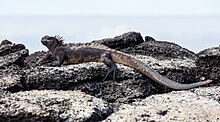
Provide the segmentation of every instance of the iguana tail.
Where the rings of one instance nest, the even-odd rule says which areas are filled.
[[[171,80],[161,75],[152,69],[144,63],[142,61],[135,59],[135,58],[128,55],[124,53],[117,51],[115,51],[111,53],[112,59],[114,62],[122,64],[133,68],[139,71],[145,75],[147,76],[154,81],[158,82],[158,83],[173,89],[180,90],[188,89],[192,88],[197,87],[208,84],[208,83],[212,82],[212,80],[208,80],[194,83],[190,84],[182,84]]]

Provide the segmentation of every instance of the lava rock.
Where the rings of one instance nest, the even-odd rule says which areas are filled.
[[[207,57],[216,56],[220,56],[220,46],[218,47],[214,47],[206,49],[205,49],[202,51],[201,51],[197,54],[199,58]]]
[[[125,103],[133,101],[133,99],[142,98],[153,94],[162,93],[166,93],[172,90],[168,88],[153,81],[147,77],[141,74],[137,71],[133,69],[123,65],[117,64],[118,69],[116,75],[117,73],[117,80],[113,82],[110,76],[106,81],[102,81],[104,77],[107,72],[107,67],[102,63],[91,62],[89,63],[85,63],[73,65],[64,65],[60,67],[51,67],[39,66],[34,68],[23,70],[22,75],[20,72],[20,79],[19,77],[14,81],[19,81],[12,85],[10,84],[7,88],[10,92],[17,91],[18,88],[21,90],[42,90],[46,89],[69,90],[80,90],[86,93],[103,99],[111,103],[116,102]],[[195,82],[193,70],[189,70],[189,66],[193,69],[195,65],[193,61],[187,60],[160,60],[143,56],[135,57],[144,62],[154,69],[158,71],[160,74],[178,82],[185,83],[191,83]],[[23,86],[19,88],[18,86]],[[13,89],[16,88],[16,90]]]
[[[170,59],[174,58],[185,59],[187,58],[195,60],[197,59],[197,55],[191,51],[190,51],[187,49],[183,48],[177,44],[165,41],[157,41],[153,38],[149,36],[146,36],[145,39],[145,43],[140,33],[134,32],[129,32],[113,38],[99,40],[93,41],[107,46],[113,49],[114,49],[127,53],[137,55],[135,54],[151,56],[160,59]]]
[[[176,122],[191,121],[189,122],[196,121],[220,121],[220,112],[219,114],[220,108],[220,102],[209,98],[213,95],[209,93],[219,93],[220,88],[216,89],[216,87],[211,87],[209,88],[199,88],[195,89],[196,93],[195,93],[188,91],[174,91],[170,93],[158,95],[153,95],[144,99],[140,101],[135,102],[131,104],[125,104],[120,106],[118,111],[112,114],[106,119],[105,118],[104,122],[115,121],[162,121]],[[220,95],[219,94],[215,94],[219,99]]]
[[[146,42],[149,41],[156,41],[153,37],[147,36],[145,36],[145,40]]]
[[[12,44],[12,42],[6,39],[2,41],[0,45]]]
[[[0,45],[0,57],[3,56],[7,55],[11,53],[13,53],[19,51],[26,48],[25,47],[23,44],[3,44],[5,45]]]
[[[113,38],[104,39],[95,41],[92,42],[96,42],[107,46],[113,49],[117,49],[117,50],[129,47],[134,47],[134,46],[139,44],[143,42],[144,42],[144,41],[140,33],[134,32],[127,32],[129,33],[125,33],[119,36],[117,36]]]
[[[27,49],[23,49],[16,52],[12,53],[11,53],[7,55],[3,56],[0,57],[0,69],[7,69],[8,67],[14,65],[12,66],[18,67],[16,66],[20,67],[24,67],[25,66],[24,61],[25,58],[29,55],[29,51]]]
[[[27,57],[26,57],[24,62],[30,66],[31,67],[36,67],[37,65],[37,61],[40,59],[44,58],[46,54],[46,52],[44,51],[37,51],[39,52],[35,52]],[[43,64],[42,66],[51,66],[51,64],[55,59],[51,56],[49,56],[48,59],[48,63]]]
[[[23,79],[22,80],[22,75],[20,75],[20,72],[15,70],[7,70],[3,69],[5,70],[1,70],[0,75],[0,90],[13,92],[17,92],[21,90],[23,87],[22,83]]]
[[[15,92],[19,91],[22,86],[23,79],[21,73],[22,75],[22,69],[26,67],[27,67],[27,65],[24,61],[25,59],[29,54],[29,50],[24,48],[26,47],[22,44],[13,44],[9,41],[7,40],[3,40],[0,46],[0,85],[0,90],[6,91],[11,90],[9,91]]]
[[[197,54],[199,58],[198,59],[196,62],[197,68],[197,77],[201,79],[208,78],[214,80],[214,82],[218,85],[220,85],[220,74],[219,76],[220,72],[220,47],[212,47],[214,48],[209,48],[202,51]]]
[[[96,98],[86,94],[79,91],[61,91],[41,90],[43,91],[31,90],[33,91],[18,92],[7,95],[0,98],[0,121],[10,121],[14,122],[19,121],[70,121],[98,121],[102,120],[112,113],[113,111],[112,107],[108,103]]]
[[[37,66],[36,65],[36,63],[39,59],[44,57],[45,54],[46,56],[46,52],[44,51],[37,51],[39,52],[34,52],[34,53],[29,55],[25,60],[26,63],[33,67]]]
[[[13,44],[9,41],[7,40],[3,40],[0,46],[0,69],[11,69],[8,67],[14,67],[18,68],[20,67],[24,67],[26,66],[24,62],[25,58],[29,55],[29,53],[28,49],[25,49],[25,46],[22,44]]]
[[[184,59],[188,58],[194,60],[198,59],[197,58],[196,54],[191,51],[188,50],[176,44],[170,42],[160,41],[155,41],[149,37],[147,37],[147,39],[148,41],[142,43],[134,46],[135,47],[128,47],[120,50],[120,51],[131,54],[137,54],[151,56],[160,59],[174,59],[172,58]]]
[[[103,79],[107,72],[108,68],[105,64],[97,62],[84,63],[72,65],[63,65],[60,67],[50,67],[50,63],[40,66],[36,66],[36,62],[47,54],[44,51],[36,52],[28,56],[28,51],[23,44],[18,45],[8,43],[0,45],[0,108],[0,121],[4,120],[15,121],[99,121],[103,120],[113,112],[116,112],[106,120],[121,120],[128,115],[119,113],[128,112],[134,112],[134,116],[125,118],[125,121],[135,119],[140,121],[149,120],[154,120],[154,117],[164,117],[168,120],[190,120],[186,115],[181,108],[181,97],[188,100],[185,106],[192,104],[194,108],[197,102],[201,102],[201,108],[195,109],[196,117],[201,117],[200,114],[201,109],[205,110],[209,107],[213,108],[212,103],[217,106],[214,110],[219,111],[216,102],[220,100],[218,94],[213,95],[214,99],[210,97],[205,98],[191,99],[197,95],[205,97],[215,92],[218,93],[217,88],[202,92],[193,89],[185,92],[178,92],[166,93],[174,90],[168,88],[153,81],[139,72],[129,67],[117,63],[116,81],[113,81],[111,75],[104,82]],[[97,42],[130,54],[135,58],[140,60],[165,77],[180,83],[192,83],[211,78],[218,82],[219,76],[219,55],[207,51],[203,51],[204,56],[196,55],[192,52],[173,43],[157,41],[151,37],[145,37],[145,43],[140,34],[135,32],[130,32],[111,39],[105,39]],[[175,118],[169,113],[173,113],[176,102],[180,112]],[[159,111],[154,111],[151,107],[146,105],[148,101],[153,108],[157,105]],[[59,102],[60,97],[69,103],[64,105]],[[165,105],[170,106],[171,109],[159,109],[165,106],[162,101],[164,101]],[[77,94],[84,96],[87,99],[81,99]],[[152,98],[156,94],[162,94],[157,98]],[[106,104],[102,106],[106,102],[113,105],[113,108]],[[208,99],[209,104],[202,103]],[[145,101],[145,98],[154,100],[152,102],[148,100]],[[76,106],[80,103],[86,106]],[[166,98],[171,100],[169,105]],[[139,110],[145,114],[138,114]],[[90,101],[95,104],[87,104]],[[184,113],[187,117],[181,117]],[[212,119],[218,121],[218,117]],[[88,97],[93,100],[87,100]],[[186,109],[187,112],[192,109]],[[79,111],[83,113],[78,115]],[[211,117],[213,116],[209,114],[205,113]],[[51,61],[55,60],[51,57]],[[214,111],[213,115],[217,115]],[[175,97],[178,98],[175,102]],[[97,100],[102,102],[95,102]],[[210,120],[209,118],[203,120]],[[118,119],[121,115],[122,117]]]

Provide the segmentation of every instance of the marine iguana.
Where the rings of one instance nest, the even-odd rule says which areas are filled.
[[[49,49],[46,56],[42,59],[38,60],[37,64],[40,65],[47,62],[47,58],[51,56],[55,58],[55,62],[51,64],[53,65],[51,66],[60,66],[63,64],[76,64],[86,62],[102,62],[107,65],[109,69],[108,70],[106,75],[103,80],[104,81],[110,73],[113,73],[113,80],[115,80],[116,63],[122,64],[128,66],[137,70],[147,76],[154,81],[158,83],[173,89],[180,90],[188,89],[201,86],[209,83],[213,81],[212,80],[208,80],[194,83],[190,84],[182,84],[171,80],[161,75],[152,69],[144,63],[141,61],[136,59],[130,55],[113,49],[111,49],[106,46],[99,44],[95,43],[80,45],[73,45],[63,44],[63,38],[59,36],[49,36],[45,35],[41,40],[42,44],[46,46]]]

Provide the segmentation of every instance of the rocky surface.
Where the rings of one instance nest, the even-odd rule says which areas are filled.
[[[220,78],[220,74],[219,76],[220,72],[220,47],[214,47],[212,48],[206,49],[198,53],[198,55],[199,59],[196,61],[197,69],[197,74],[196,76],[201,78],[204,77],[212,79],[214,79],[212,80],[218,84],[220,84],[219,80]]]
[[[42,66],[36,66],[36,61],[45,55],[45,51],[36,52],[28,56],[28,51],[23,44],[14,44],[3,41],[0,46],[0,93],[2,94],[0,97],[0,121],[4,120],[9,121],[99,121],[103,120],[108,121],[116,121],[114,120],[128,121],[123,118],[132,114],[129,121],[140,121],[146,120],[159,121],[167,120],[174,121],[188,120],[196,121],[198,117],[204,117],[209,111],[214,105],[218,106],[219,99],[219,95],[213,92],[219,93],[218,87],[203,87],[191,90],[178,92],[172,90],[155,82],[131,68],[117,64],[117,79],[114,83],[110,76],[106,81],[102,81],[107,71],[107,67],[102,63],[92,62],[73,65],[67,65],[59,67],[48,67],[49,63]],[[185,83],[191,83],[210,78],[215,82],[206,86],[219,86],[219,48],[211,48],[203,51],[198,54],[192,52],[173,43],[161,41],[157,41],[151,37],[146,36],[144,41],[140,33],[130,32],[114,38],[95,41],[105,45],[133,55],[136,58],[144,62],[153,69],[157,71],[162,75],[178,82]],[[218,120],[217,113],[211,112],[208,114],[210,118],[203,120]],[[175,110],[181,111],[175,116],[170,115],[172,112],[176,113]],[[190,110],[196,114],[192,117],[189,117]],[[63,102],[68,102],[67,106],[62,106]],[[195,107],[184,109],[184,106],[191,106]],[[159,109],[152,109],[154,105]],[[183,99],[187,99],[185,103],[182,102]],[[147,105],[149,101],[152,107]],[[141,114],[147,110],[147,114]],[[171,102],[166,101],[168,97]],[[218,107],[214,109],[219,111]],[[202,112],[203,109],[208,111]],[[51,61],[55,60],[51,57]],[[164,102],[166,106],[163,105],[163,100]]]
[[[136,54],[145,55],[160,59],[171,59],[176,58],[185,59],[187,58],[195,60],[197,58],[196,54],[189,50],[182,47],[174,43],[166,41],[157,41],[153,38],[148,36],[145,37],[145,42],[140,34],[140,33],[133,32],[129,32],[129,33],[122,34],[121,36],[116,36],[118,37],[105,39],[94,41],[103,44],[111,48],[119,50],[126,53],[132,54]]]
[[[28,69],[23,70],[19,72],[20,76],[14,75],[5,75],[5,79],[14,79],[9,85],[7,80],[3,81],[3,84],[8,84],[8,87],[5,88],[11,92],[35,89],[41,90],[46,89],[69,90],[81,90],[87,93],[97,97],[102,98],[107,101],[112,102],[126,98],[125,100],[129,101],[132,99],[143,97],[158,93],[163,93],[171,90],[166,87],[158,84],[152,81],[146,77],[142,75],[133,69],[122,65],[117,64],[118,69],[117,72],[117,81],[112,82],[111,78],[108,78],[107,81],[103,82],[102,81],[107,71],[107,67],[102,63],[90,62],[92,63],[86,63],[74,65],[70,65],[62,66],[61,68],[57,67],[44,67],[44,66]],[[192,60],[181,60],[177,59],[172,61],[168,60],[158,60],[151,57],[145,56],[135,56],[150,66],[154,69],[159,71],[168,77],[177,81],[186,83],[195,82],[189,75],[192,75],[193,70],[189,70],[185,67],[191,67],[192,69],[196,66]],[[136,93],[131,91],[136,90]]]
[[[102,100],[91,96],[79,91],[64,91],[58,90],[60,91],[43,90],[39,91],[35,90],[20,92],[10,94],[0,99],[0,121],[14,121],[18,122],[23,121],[28,121],[32,122],[37,121],[70,121],[68,122],[77,121],[97,121],[101,120],[107,116],[112,113],[112,109],[110,105]]]
[[[107,46],[111,48],[119,50],[122,49],[130,47],[133,47],[144,42],[144,41],[140,33],[132,32],[127,32],[129,33],[125,33],[119,36],[113,37],[115,38],[110,38],[99,40],[94,41],[92,42],[96,42]]]
[[[133,47],[128,48],[124,49],[121,49],[121,51],[132,54],[138,54],[150,56],[160,59],[171,59],[175,58],[182,59],[191,59],[196,60],[197,58],[196,54],[176,44],[170,42],[162,41],[155,41],[149,40],[151,41],[147,41]]]
[[[216,122],[220,121],[220,105],[219,101],[220,95],[220,91],[219,87],[212,87],[208,88],[200,88],[194,89],[194,92],[190,91],[177,91],[165,94],[157,95],[153,95],[142,100],[131,104],[125,104],[120,106],[118,111],[114,113],[105,120],[105,122],[117,121],[118,122],[123,122],[130,121],[128,122],[140,121],[144,121],[161,122],[165,121],[174,122],[192,122],[211,121]],[[218,100],[214,99],[217,98]]]
[[[8,69],[8,67],[23,67],[25,66],[24,61],[24,60],[29,54],[28,50],[27,50],[23,44],[13,44],[8,42],[10,41],[7,41],[3,40],[0,46],[0,69]]]

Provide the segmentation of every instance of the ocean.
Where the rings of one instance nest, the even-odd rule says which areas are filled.
[[[151,36],[157,40],[168,41],[173,42],[196,53],[206,48],[220,45],[220,16],[0,16],[0,40],[8,39],[15,43],[23,43],[30,50],[30,54],[36,51],[47,50],[40,42],[41,38],[45,35],[60,35],[64,37],[66,43],[89,42],[93,40],[97,40],[105,38],[111,38],[122,34],[131,31],[140,32],[143,37],[147,36]]]

